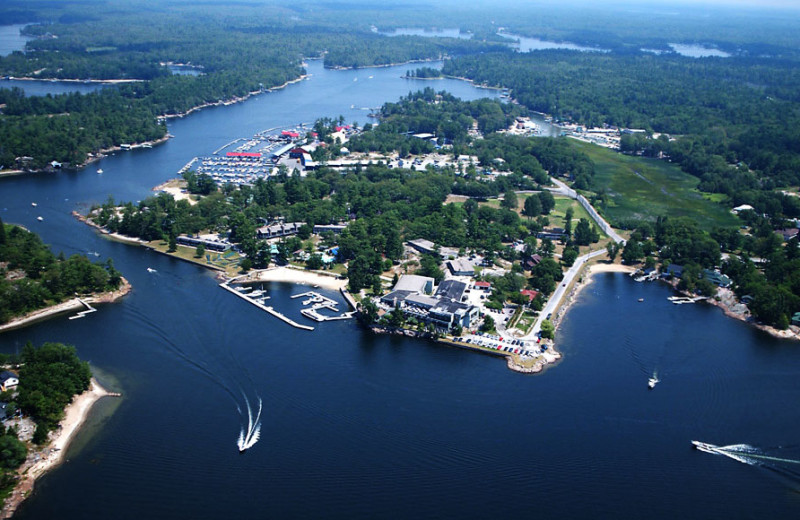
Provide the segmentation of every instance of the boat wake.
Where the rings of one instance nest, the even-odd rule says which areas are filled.
[[[252,409],[246,395],[245,397],[245,401],[247,408],[247,415],[248,419],[246,427],[242,426],[237,443],[240,452],[243,452],[255,445],[258,441],[260,437],[261,423],[262,401],[260,397],[258,399],[258,410],[254,418]]]
[[[795,467],[800,464],[800,460],[791,458],[774,456],[773,451],[785,449],[781,447],[772,448],[768,451],[748,444],[738,444],[723,446],[718,446],[697,441],[691,441],[698,450],[717,455],[721,455],[747,465],[754,466],[768,470],[780,476],[784,482],[795,488],[800,481],[800,471]]]

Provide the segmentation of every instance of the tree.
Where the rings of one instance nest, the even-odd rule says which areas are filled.
[[[564,220],[564,229],[568,239],[572,234],[572,222],[574,215],[574,211],[571,206],[566,209]]]
[[[622,254],[622,259],[623,263],[630,265],[638,262],[644,257],[644,253],[641,246],[639,242],[635,240],[629,240],[625,245]]]
[[[579,254],[579,250],[575,247],[566,247],[562,254],[562,262],[567,268],[573,265]]]
[[[6,243],[6,233],[5,226],[1,218],[0,220],[0,245],[2,245]]]
[[[240,266],[241,270],[243,273],[247,273],[252,267],[252,260],[249,258],[245,258],[241,261]]]
[[[554,339],[554,333],[555,329],[553,323],[547,319],[542,322],[541,327],[541,334],[542,338],[550,339]]]
[[[197,245],[195,252],[195,258],[201,258],[204,256],[205,252],[205,248],[204,244],[201,243]]]
[[[542,214],[543,208],[539,197],[534,196],[530,196],[526,198],[523,207],[523,215],[530,217],[536,217]]]
[[[516,193],[512,190],[507,190],[504,195],[504,197],[501,203],[501,207],[506,209],[513,210],[517,208],[518,204],[518,199]]]
[[[548,215],[555,207],[555,199],[551,192],[547,190],[543,190],[538,194],[538,198],[540,201],[542,210],[542,214]]]
[[[317,254],[312,254],[306,261],[306,267],[311,270],[317,270],[323,267],[324,264],[321,255]]]
[[[484,317],[482,325],[480,326],[480,330],[484,332],[489,332],[495,330],[495,324],[494,320],[492,316],[487,314]]]
[[[581,218],[577,226],[576,226],[574,235],[573,239],[575,244],[580,245],[587,246],[593,242],[594,234],[592,231],[591,226],[589,222],[586,218]]]
[[[177,245],[176,238],[174,234],[170,234],[168,240],[168,247],[167,251],[168,253],[172,253],[177,251]]]
[[[619,252],[620,246],[618,243],[612,241],[608,243],[606,247],[609,260],[613,263],[615,260]]]

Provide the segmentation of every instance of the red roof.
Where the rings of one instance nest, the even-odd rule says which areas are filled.
[[[491,283],[489,282],[483,281],[479,281],[474,284],[477,287],[491,287]]]
[[[260,153],[238,152],[228,152],[226,155],[229,157],[255,157],[259,158],[263,155]]]
[[[533,301],[536,297],[538,294],[538,292],[534,290],[522,289],[524,290],[520,290],[520,293],[526,296],[528,296],[529,300],[529,301]]]
[[[347,125],[343,126],[336,126],[335,128],[336,133],[345,129],[350,129],[351,127],[350,125]]]
[[[294,138],[299,137],[299,133],[291,131],[282,131],[281,134],[282,136],[286,136]]]

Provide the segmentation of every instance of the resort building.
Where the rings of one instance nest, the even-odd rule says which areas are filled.
[[[297,234],[300,227],[306,224],[302,222],[286,223],[280,222],[278,223],[274,223],[257,229],[257,237],[260,239],[265,239],[278,238]]]

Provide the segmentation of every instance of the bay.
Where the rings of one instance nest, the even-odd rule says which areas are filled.
[[[117,404],[102,403],[91,426],[80,433],[64,464],[40,480],[32,497],[18,510],[17,518],[332,518],[565,517],[569,518],[680,517],[788,518],[798,513],[800,477],[792,463],[749,465],[691,449],[692,438],[721,445],[747,443],[779,458],[796,461],[800,417],[794,405],[800,399],[798,348],[729,319],[711,306],[668,304],[669,288],[656,284],[637,284],[621,274],[599,275],[582,293],[558,333],[565,360],[538,377],[511,373],[500,359],[422,341],[368,334],[352,322],[319,323],[313,333],[291,328],[219,288],[210,271],[139,248],[105,240],[68,215],[112,195],[119,200],[140,200],[192,158],[261,130],[340,115],[364,123],[369,109],[432,82],[400,79],[412,66],[328,72],[317,62],[309,62],[310,79],[236,105],[206,109],[168,124],[174,139],[152,149],[120,153],[82,171],[0,178],[0,214],[5,222],[20,222],[41,234],[54,249],[110,257],[135,287],[129,296],[81,320],[56,319],[0,336],[1,351],[16,352],[26,342],[62,341],[76,345],[80,356],[110,375],[124,396]],[[251,404],[263,399],[261,441],[241,456],[235,442],[245,419],[245,396]],[[301,322],[297,301],[289,297],[308,289],[286,284],[268,284],[272,305]],[[465,99],[498,94],[453,79],[432,83]],[[650,392],[645,385],[651,372],[658,369],[662,382]]]

